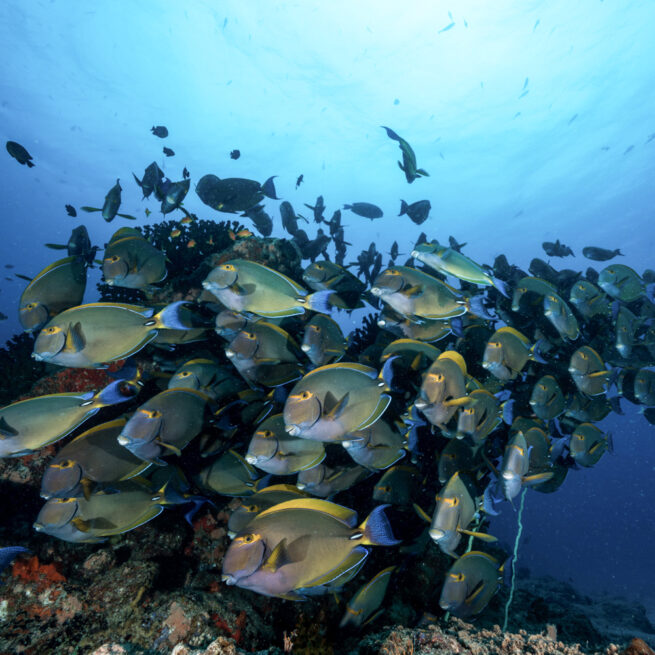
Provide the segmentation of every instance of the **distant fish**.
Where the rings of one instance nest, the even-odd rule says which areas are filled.
[[[9,154],[21,164],[30,167],[34,167],[34,163],[31,161],[32,157],[26,149],[21,145],[16,142],[12,141],[6,141],[6,148]]]
[[[160,138],[165,138],[169,135],[168,129],[164,126],[153,126],[151,129],[152,134]]]
[[[533,27],[533,32],[536,31],[536,30],[540,23],[540,18],[539,20],[538,18]]]
[[[526,77],[524,82],[523,89],[524,91],[527,87],[529,82],[529,78],[527,77]]]
[[[65,206],[68,216],[75,217],[77,216],[77,213],[75,209],[72,205],[69,204],[65,205]]]
[[[564,244],[560,243],[559,239],[557,239],[556,242],[543,242],[542,247],[548,256],[553,257],[565,257],[570,255],[574,256],[572,249]]]
[[[529,93],[529,89],[527,89],[521,93],[518,97],[518,99],[520,99],[527,95]]]
[[[187,168],[185,167],[184,166],[183,173],[183,177],[184,179],[188,179],[190,176],[190,174]]]
[[[570,125],[577,119],[578,115],[576,112],[570,119],[569,118],[568,125]]]
[[[350,204],[345,204],[343,208],[351,210],[354,213],[360,216],[373,220],[377,218],[381,218],[383,215],[383,211],[377,206],[371,203],[363,202],[357,202]]]
[[[596,247],[585,247],[582,251],[584,257],[596,261],[607,261],[617,256],[623,256],[623,253],[618,249],[613,250]]]
[[[235,149],[230,152],[230,158],[234,160],[235,160],[239,159],[241,155],[240,151],[241,150]]]
[[[442,33],[448,31],[454,27],[456,23],[454,21],[450,23],[447,26],[438,31],[438,33]]]
[[[175,154],[175,153],[172,149],[167,147],[163,147],[163,153],[168,157],[174,156]]]
[[[296,181],[296,183],[295,188],[298,189],[300,185],[303,181],[304,179],[304,175],[302,174],[300,175],[299,175]]]
[[[634,145],[629,145],[623,153],[623,155],[625,155],[632,151],[634,149]]]

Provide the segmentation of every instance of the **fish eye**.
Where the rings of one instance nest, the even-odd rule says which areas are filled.
[[[311,392],[309,391],[303,391],[300,395],[301,399],[306,400],[310,398],[311,396]]]
[[[319,333],[320,329],[318,326],[314,325],[310,325],[309,328],[314,331]]]
[[[189,371],[182,371],[178,376],[179,378],[183,378],[187,377],[191,375],[191,372]]]
[[[145,418],[153,419],[158,418],[162,415],[161,414],[158,410],[150,410],[143,409],[139,410],[147,417]]]
[[[248,534],[243,539],[245,543],[251,543],[254,539],[254,535],[252,534]]]
[[[59,328],[57,326],[53,326],[48,328],[44,331],[48,334],[54,334],[58,332],[59,330]]]
[[[265,430],[264,432],[263,430],[262,436],[265,438],[270,438],[274,436],[274,433],[270,430]]]
[[[224,264],[222,268],[227,271],[232,271],[234,270],[234,266],[230,264]]]
[[[58,465],[62,468],[69,468],[75,465],[73,461],[68,459],[69,460],[64,460]]]

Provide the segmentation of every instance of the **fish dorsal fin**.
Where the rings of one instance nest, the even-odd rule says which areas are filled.
[[[349,391],[338,401],[331,391],[328,391],[323,402],[323,406],[326,418],[334,420],[342,414],[347,405],[349,398]]]
[[[0,416],[0,439],[4,439],[4,438],[16,436],[18,435],[18,431],[10,426],[7,422],[4,416]]]
[[[281,566],[288,563],[288,559],[286,551],[286,546],[287,540],[285,536],[275,547],[261,567],[274,574]]]
[[[257,519],[284,511],[296,509],[316,511],[326,514],[342,522],[350,527],[355,527],[357,519],[357,513],[353,510],[331,502],[315,498],[300,498],[280,503],[258,514]]]
[[[82,330],[81,322],[78,322],[74,324],[70,324],[66,333],[64,350],[70,353],[76,353],[81,351],[84,347],[86,343]]]
[[[467,375],[467,370],[466,363],[462,355],[457,352],[453,350],[448,350],[443,352],[439,355],[437,359],[448,359],[454,361],[459,367],[464,375]]]

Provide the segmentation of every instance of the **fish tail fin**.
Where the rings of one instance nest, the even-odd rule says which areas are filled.
[[[170,304],[165,307],[157,314],[152,318],[156,321],[154,327],[159,328],[164,328],[182,330],[188,330],[190,325],[186,325],[181,316],[181,310],[184,305],[189,304],[185,301],[178,301]]]
[[[331,298],[335,292],[331,290],[322,290],[309,295],[305,297],[306,306],[313,311],[324,314],[329,314],[330,312]]]
[[[479,295],[468,298],[465,302],[468,311],[473,314],[487,320],[496,320],[497,316],[490,313],[490,311],[486,308],[484,303],[485,299],[485,295]]]
[[[607,433],[607,449],[609,453],[614,453],[614,445],[613,436],[611,433]]]
[[[362,533],[361,540],[362,545],[374,545],[393,546],[399,544],[400,540],[395,539],[389,522],[383,510],[390,505],[381,505],[374,509],[359,527],[359,529]]]
[[[385,126],[381,126],[386,132],[389,138],[393,139],[394,140],[399,141],[400,139],[399,135],[393,130],[392,129]]]
[[[265,196],[272,199],[280,199],[276,195],[276,191],[273,180],[276,176],[270,176],[264,183],[261,188]]]
[[[549,362],[542,356],[542,350],[548,342],[545,339],[541,338],[534,344],[530,350],[531,355],[533,360],[539,363],[543,364],[547,364]]]
[[[344,204],[343,207],[344,210],[348,210],[352,209],[352,204]]]
[[[140,387],[135,382],[123,380],[115,380],[98,392],[93,398],[93,404],[99,407],[114,405],[130,400],[139,393]]]
[[[493,280],[493,285],[504,297],[509,298],[511,297],[509,291],[509,285],[504,281],[494,277]]]
[[[380,373],[380,377],[384,384],[384,389],[385,391],[389,390],[390,392],[394,388],[393,384],[394,378],[393,367],[392,365],[393,361],[399,357],[399,355],[395,355],[388,358],[384,363]]]
[[[407,213],[408,206],[406,202],[405,201],[401,199],[401,207],[400,212],[398,216],[400,216]]]
[[[621,252],[620,249],[617,248],[614,252],[614,255],[617,256],[625,256],[624,253]]]
[[[36,165],[32,162],[28,160],[26,163],[28,167],[29,168],[35,167],[33,166]]]

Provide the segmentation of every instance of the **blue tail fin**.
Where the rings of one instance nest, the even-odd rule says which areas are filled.
[[[363,531],[363,535],[366,543],[370,545],[394,546],[402,542],[396,539],[393,534],[388,520],[383,510],[390,505],[382,505],[375,508],[360,527]]]

